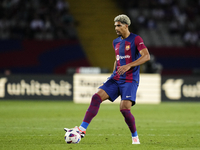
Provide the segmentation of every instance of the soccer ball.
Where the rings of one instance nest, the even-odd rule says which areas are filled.
[[[70,129],[72,130],[68,130],[65,134],[65,138],[64,136],[65,140],[65,141],[67,144],[71,144],[71,143],[75,144],[79,143],[81,139],[81,135],[80,135],[79,131],[78,131],[74,129]]]

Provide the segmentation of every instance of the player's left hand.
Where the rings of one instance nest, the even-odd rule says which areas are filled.
[[[131,68],[129,65],[123,65],[125,66],[120,66],[117,71],[118,74],[121,75],[122,75]]]

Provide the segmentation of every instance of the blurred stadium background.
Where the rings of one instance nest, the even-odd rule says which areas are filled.
[[[80,1],[69,0],[0,0],[0,69],[1,77],[0,81],[1,87],[1,99],[23,98],[23,94],[32,96],[32,98],[41,98],[41,91],[47,95],[52,95],[52,92],[48,94],[48,89],[54,89],[56,92],[58,86],[64,88],[67,84],[66,80],[70,80],[71,92],[73,93],[73,85],[71,76],[75,73],[87,72],[90,73],[111,73],[113,68],[113,63],[115,58],[112,46],[112,41],[116,36],[113,24],[113,20],[116,15],[124,13],[130,17],[132,22],[130,29],[133,33],[139,34],[143,39],[151,55],[151,61],[141,66],[141,73],[159,74],[161,77],[161,84],[159,88],[165,83],[169,83],[159,93],[163,93],[168,86],[168,89],[173,86],[177,96],[170,96],[175,99],[181,96],[185,100],[191,99],[197,102],[200,96],[199,92],[200,56],[200,0],[134,0],[98,0],[92,1],[78,0]],[[161,96],[161,99],[167,99],[166,96]],[[44,80],[43,75],[49,76]],[[188,94],[183,91],[192,91]],[[65,80],[60,81],[66,77],[70,77]],[[43,83],[49,82],[47,86]],[[71,95],[68,99],[73,99]],[[61,95],[67,95],[57,92]],[[181,91],[177,88],[181,88]]]

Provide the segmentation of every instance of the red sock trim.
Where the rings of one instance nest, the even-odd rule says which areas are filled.
[[[120,111],[126,110],[130,111],[130,109],[121,109]]]

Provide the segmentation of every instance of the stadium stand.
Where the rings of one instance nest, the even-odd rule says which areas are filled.
[[[200,46],[200,39],[199,41],[200,33],[200,0],[180,0],[182,1],[176,0],[141,0],[139,1],[125,0],[123,1],[118,1],[119,5],[123,7],[123,9],[127,11],[127,13],[131,18],[133,22],[133,26],[134,30],[143,37],[146,42],[146,46]]]
[[[148,48],[151,54],[155,59],[151,62],[156,62],[160,69],[152,69],[161,74],[161,69],[163,74],[191,74],[200,68],[200,39],[200,0],[136,0],[120,0],[116,1],[110,0],[97,0],[89,2],[84,0],[75,1],[71,0],[0,0],[0,54],[1,58],[0,73],[5,69],[10,69],[12,73],[65,73],[66,67],[92,66],[106,68],[111,72],[113,68],[114,52],[112,46],[112,41],[116,36],[112,21],[115,16],[122,13],[126,13],[132,20],[131,31],[141,36]],[[34,59],[29,59],[25,57],[31,52],[35,55]],[[64,57],[67,55],[66,50],[72,50],[70,57]],[[80,55],[74,55],[74,51],[79,52]],[[149,64],[153,68],[153,64]],[[54,60],[54,65],[51,61]],[[59,43],[57,40],[61,40]]]
[[[98,66],[102,68],[108,68],[111,73],[113,70],[113,65],[115,57],[112,44],[113,39],[117,38],[114,28],[114,17],[119,14],[123,11],[118,7],[116,2],[112,0],[98,0],[88,1],[82,0],[76,1],[72,0],[68,0],[70,7],[74,8],[69,10],[70,11],[76,19],[78,23],[77,29],[78,33],[80,39],[86,54],[92,66]]]
[[[162,70],[161,74],[166,75],[188,75],[199,74],[200,66],[200,7],[200,1],[198,0],[140,0],[136,1],[130,0],[126,0],[122,1],[118,0],[118,5],[128,14],[132,21],[132,31],[138,34],[142,37],[150,52],[153,57],[156,61],[156,63],[160,64]],[[147,63],[143,70],[150,65]]]
[[[9,74],[66,74],[66,70],[71,67],[90,66],[90,64],[86,56],[78,38],[75,26],[76,22],[74,19],[73,15],[70,14],[69,9],[69,3],[65,0],[1,0],[0,3],[0,61],[1,59],[0,68],[0,73]]]
[[[30,1],[24,0],[1,0],[0,3],[0,39],[34,39],[41,40],[64,39],[72,39],[77,38],[77,34],[74,25],[75,24],[73,16],[69,12],[69,6],[66,0],[28,0]]]

